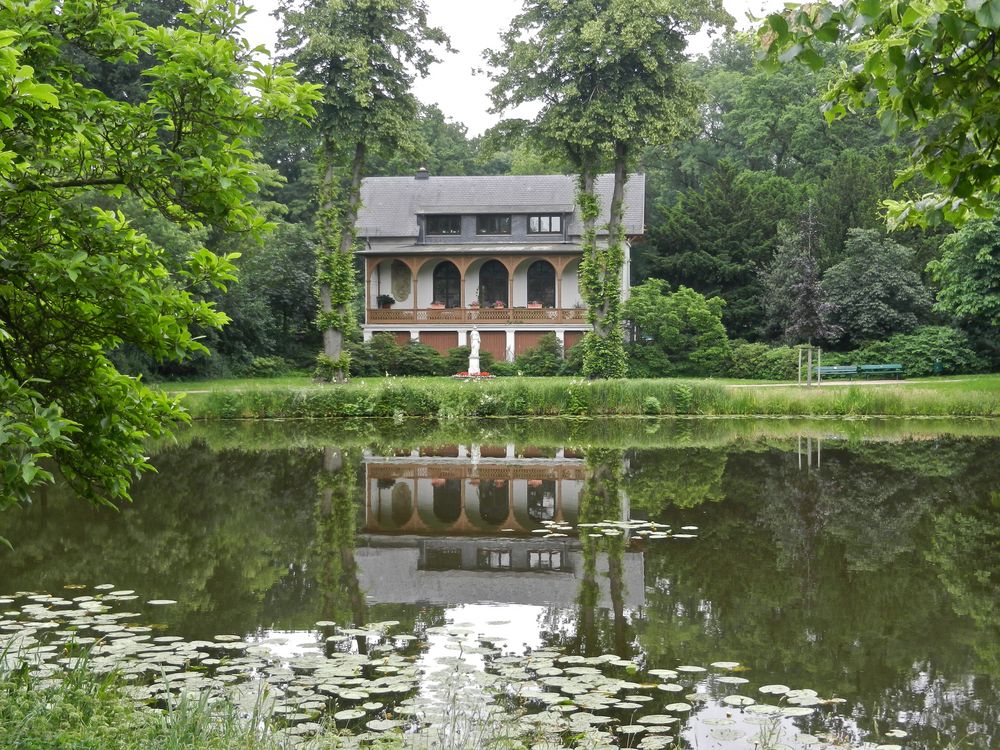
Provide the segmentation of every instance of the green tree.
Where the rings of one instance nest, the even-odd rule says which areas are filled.
[[[812,203],[801,220],[797,231],[784,227],[777,252],[769,265],[762,271],[761,280],[764,291],[763,305],[769,321],[771,335],[790,344],[814,343],[839,336],[839,330],[830,322],[834,309],[827,300],[821,283],[819,261],[820,250],[819,226]]]
[[[1000,360],[1000,251],[1000,223],[994,220],[971,222],[944,240],[942,257],[930,263],[928,268],[934,281],[940,285],[936,306],[941,311],[952,315],[986,347],[990,349],[994,361]]]
[[[830,320],[841,329],[840,344],[847,347],[914,330],[930,311],[931,299],[918,274],[911,270],[913,251],[873,230],[851,229],[845,247],[845,259],[828,269],[824,275],[821,284],[824,295],[835,307]]]
[[[994,0],[942,0],[926,3],[900,3],[893,0],[847,0],[841,3],[821,2],[791,6],[785,12],[769,16],[758,33],[771,70],[797,59],[816,69],[823,67],[822,44],[834,41],[845,42],[863,57],[861,65],[843,67],[827,95],[826,118],[833,121],[875,103],[884,131],[910,140],[910,164],[899,173],[898,182],[922,175],[943,190],[909,201],[888,201],[890,225],[966,220],[971,215],[989,212],[984,197],[1000,191],[1000,163],[996,147],[1000,137],[1000,126],[993,114],[1000,106],[1000,90],[996,85],[996,34],[1000,24],[1000,5]]]
[[[720,374],[725,368],[729,353],[729,343],[721,318],[725,302],[719,297],[706,298],[697,292],[683,286],[671,294],[665,282],[658,279],[650,279],[634,289],[625,304],[624,317],[631,325],[635,343],[629,346],[630,375],[641,377],[659,377],[673,375],[707,375]]]
[[[128,195],[191,228],[208,222],[219,229],[261,233],[267,222],[247,200],[260,186],[264,170],[245,145],[265,118],[301,116],[311,111],[312,89],[296,84],[288,69],[257,62],[237,33],[247,8],[195,1],[173,29],[149,26],[114,5],[96,6],[13,0],[0,6],[0,287],[0,382],[4,396],[0,414],[0,505],[25,497],[30,487],[51,478],[38,462],[50,455],[77,491],[85,497],[110,501],[127,499],[131,474],[149,469],[142,442],[184,417],[178,402],[117,371],[106,353],[127,343],[157,360],[182,359],[204,349],[190,327],[218,328],[226,317],[201,297],[206,290],[222,288],[233,278],[231,260],[199,247],[175,269],[161,250],[104,201]],[[146,96],[143,102],[118,101],[77,81],[79,69],[66,52],[69,41],[109,64],[131,64],[144,52],[155,62],[145,70]]]
[[[559,4],[538,1],[528,2],[503,36],[504,49],[486,55],[495,70],[492,99],[499,112],[521,104],[542,102],[542,109],[533,121],[512,124],[511,132],[526,133],[549,150],[564,155],[579,177],[579,203],[583,224],[583,258],[579,275],[592,330],[585,339],[585,372],[592,377],[621,377],[625,371],[621,318],[621,276],[624,260],[623,200],[625,180],[645,144],[671,142],[693,125],[697,95],[684,66],[685,34],[694,33],[707,23],[721,24],[730,20],[718,0],[708,0],[679,7],[661,0],[580,0]],[[614,177],[605,249],[598,246],[595,224],[600,212],[594,186],[601,160],[609,160]]]
[[[777,243],[778,223],[793,213],[793,207],[801,203],[802,191],[785,178],[741,169],[726,159],[707,175],[700,187],[687,189],[678,195],[674,203],[663,211],[663,222],[652,228],[644,250],[643,263],[653,275],[664,279],[671,285],[685,285],[707,296],[721,296],[726,302],[722,317],[727,330],[733,336],[757,335],[764,326],[759,270],[771,260]]]
[[[410,146],[419,104],[409,89],[416,75],[424,76],[436,58],[426,45],[448,43],[443,31],[428,25],[425,0],[318,0],[301,5],[283,1],[278,11],[284,25],[278,36],[278,47],[297,68],[300,79],[319,85],[323,95],[316,127],[319,133],[321,168],[317,217],[320,248],[317,274],[320,308],[318,323],[323,332],[325,365],[323,370],[342,382],[349,373],[349,353],[344,349],[345,339],[355,328],[353,301],[356,291],[354,249],[361,183],[369,157],[391,158],[402,146]]]

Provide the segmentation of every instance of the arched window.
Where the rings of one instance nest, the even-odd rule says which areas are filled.
[[[548,262],[543,260],[537,260],[529,266],[527,272],[527,302],[532,303],[537,302],[548,308],[554,308],[556,303],[555,287],[556,283],[554,267]]]
[[[433,270],[433,302],[443,304],[448,308],[455,308],[461,306],[461,276],[456,266],[447,260],[438,264]]]
[[[434,515],[439,522],[446,524],[452,524],[460,519],[462,506],[461,501],[461,481],[456,479],[432,480],[433,494],[433,509]],[[440,481],[439,485],[434,483]]]
[[[493,525],[499,525],[507,519],[509,512],[509,488],[507,480],[495,480],[482,483],[479,488],[480,505],[479,506],[480,514],[484,521]]]
[[[503,264],[495,260],[490,260],[483,264],[479,272],[479,301],[481,306],[486,307],[492,306],[500,301],[505,307],[509,306],[508,291],[508,271]]]

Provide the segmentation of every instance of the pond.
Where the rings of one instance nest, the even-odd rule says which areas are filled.
[[[433,725],[450,711],[469,720],[441,744],[477,746],[482,723],[533,736],[542,745],[717,748],[868,746],[987,749],[1000,746],[1000,431],[989,421],[620,420],[532,421],[472,423],[204,424],[150,448],[157,471],[136,484],[133,503],[117,512],[83,505],[58,485],[0,521],[15,550],[0,553],[0,643],[100,639],[96,665],[123,665],[139,700],[162,702],[168,689],[240,687],[249,702],[265,680],[288,737],[305,736],[325,720],[362,733]],[[44,673],[59,669],[52,645],[38,660]]]

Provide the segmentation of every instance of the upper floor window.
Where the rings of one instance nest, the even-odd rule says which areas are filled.
[[[542,215],[528,215],[528,233],[533,234],[558,234],[562,232],[562,217],[558,214],[546,214]]]
[[[507,235],[511,234],[511,215],[488,214],[486,215],[477,215],[476,219],[477,223],[477,235]]]
[[[428,215],[426,218],[426,235],[461,235],[461,215]]]

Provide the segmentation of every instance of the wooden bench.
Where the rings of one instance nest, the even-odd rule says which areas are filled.
[[[881,377],[891,375],[895,378],[898,379],[904,376],[904,369],[902,364],[895,363],[891,364],[861,365],[858,368],[859,374],[863,377]]]
[[[826,377],[847,377],[851,379],[858,374],[858,367],[853,365],[839,365],[837,366],[826,366],[814,367],[814,373],[821,378]]]

